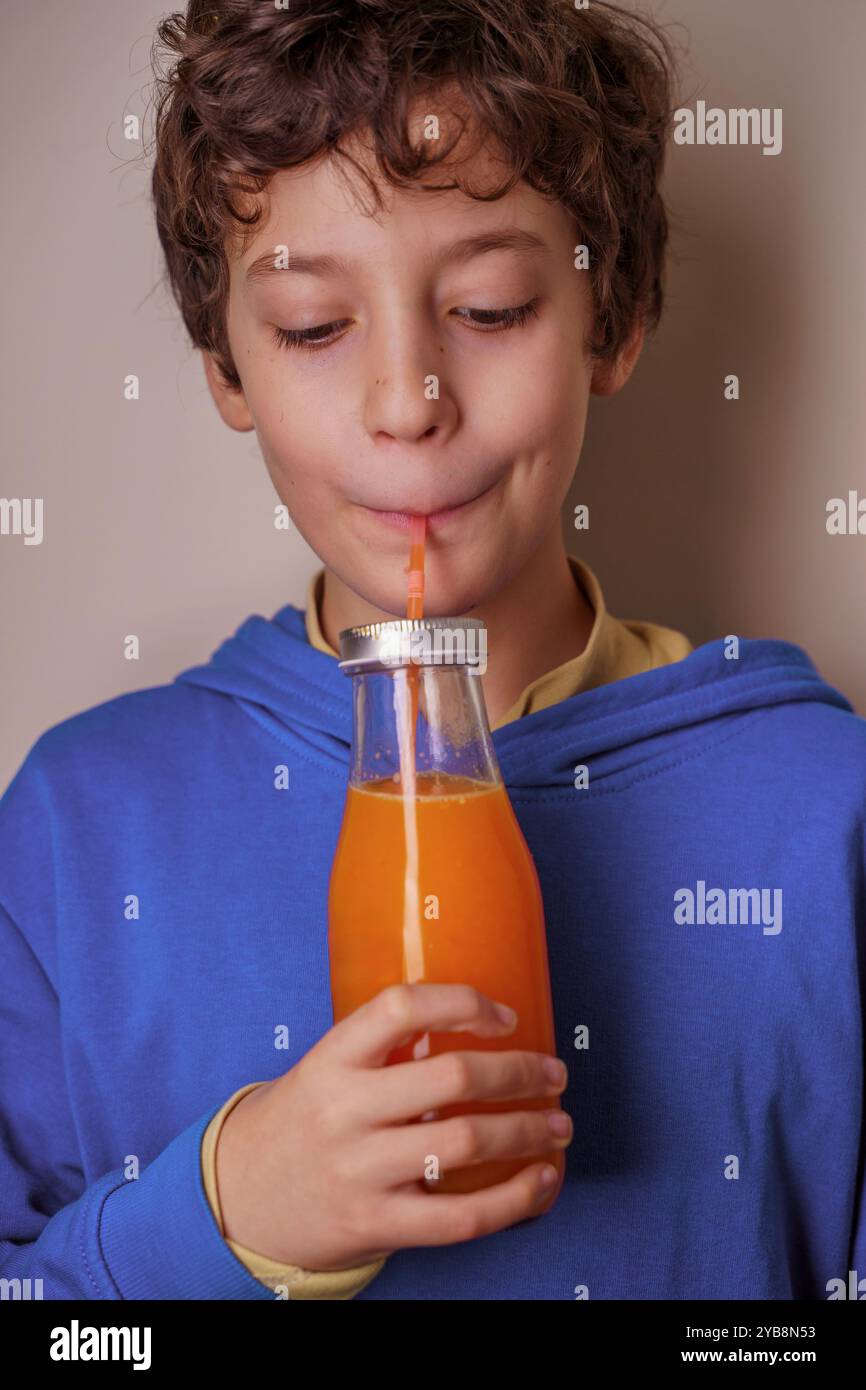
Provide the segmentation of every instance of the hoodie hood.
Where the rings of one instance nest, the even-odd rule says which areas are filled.
[[[655,757],[662,745],[669,756],[674,746],[702,738],[708,724],[745,717],[775,705],[814,701],[854,712],[846,697],[824,681],[803,649],[787,641],[739,638],[739,657],[728,658],[729,641],[721,638],[701,645],[680,661],[577,694],[495,729],[491,737],[506,785],[529,792],[571,784],[575,765],[592,759],[594,781]],[[343,778],[347,775],[352,741],[352,678],[340,672],[337,660],[308,643],[304,611],[289,603],[268,619],[253,614],[214,653],[208,663],[184,670],[174,680],[229,696],[282,742],[302,741],[303,751]]]

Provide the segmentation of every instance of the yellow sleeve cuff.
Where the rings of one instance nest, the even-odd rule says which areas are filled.
[[[282,1264],[249,1249],[225,1236],[216,1180],[216,1150],[220,1129],[230,1110],[250,1091],[265,1082],[253,1082],[237,1090],[211,1119],[203,1136],[201,1148],[202,1177],[206,1195],[220,1233],[235,1256],[253,1276],[283,1298],[295,1300],[349,1300],[362,1290],[384,1266],[385,1257],[363,1265],[342,1271],[312,1271],[296,1266]]]

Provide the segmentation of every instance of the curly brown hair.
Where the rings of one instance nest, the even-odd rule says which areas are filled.
[[[284,9],[274,0],[189,0],[186,11],[161,20],[153,44],[156,104],[152,193],[169,282],[195,348],[209,350],[229,387],[241,389],[227,335],[228,237],[251,235],[263,211],[255,200],[275,173],[329,153],[356,165],[339,141],[368,131],[381,177],[394,187],[456,188],[484,202],[500,198],[521,179],[571,212],[587,248],[595,314],[593,356],[615,358],[638,320],[653,330],[661,316],[668,220],[659,185],[673,113],[674,47],[656,22],[601,0],[579,10],[571,0],[338,0],[289,0]],[[448,159],[460,134],[451,142],[413,141],[408,120],[413,100],[455,83],[478,129],[495,138],[510,168],[499,188],[481,192],[457,177],[445,184],[419,183],[419,174]],[[375,184],[361,169],[378,208],[381,204]]]

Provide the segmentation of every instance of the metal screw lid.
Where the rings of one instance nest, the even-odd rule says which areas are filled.
[[[358,626],[342,630],[339,635],[340,655],[339,668],[346,674],[414,665],[459,665],[480,672],[486,669],[486,626],[482,619],[444,616],[415,619],[398,619]]]

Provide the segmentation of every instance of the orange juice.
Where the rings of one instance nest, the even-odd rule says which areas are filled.
[[[334,1020],[338,1021],[386,987],[400,981],[469,984],[518,1011],[517,1029],[501,1038],[482,1038],[469,1033],[432,1033],[410,1040],[389,1055],[389,1064],[456,1050],[528,1050],[555,1054],[555,1045],[542,898],[536,870],[502,781],[484,782],[440,771],[418,772],[412,767],[413,795],[404,797],[400,774],[349,784],[343,821],[333,864],[329,896],[329,943]],[[438,1192],[467,1192],[504,1180],[542,1156],[563,1174],[563,1150],[548,1153],[473,1165],[446,1172],[428,1186]],[[560,1099],[556,1096],[455,1104],[437,1111],[437,1120],[459,1114],[557,1107]]]

